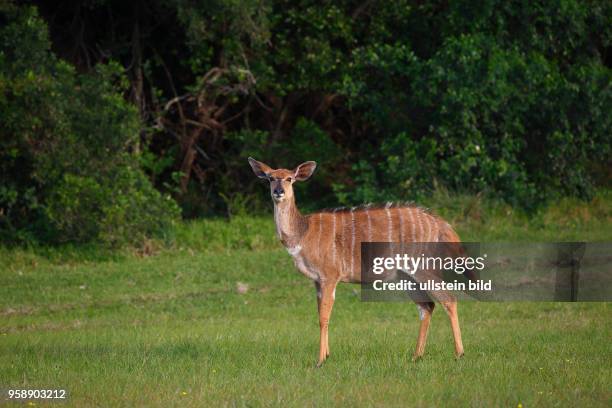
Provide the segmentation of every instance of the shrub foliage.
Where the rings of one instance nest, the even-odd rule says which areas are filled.
[[[250,155],[276,166],[289,167],[310,159],[321,163],[313,180],[299,187],[302,204],[308,207],[397,199],[417,199],[429,194],[439,186],[452,192],[485,193],[528,209],[561,196],[591,197],[596,186],[610,183],[611,114],[612,98],[610,62],[612,7],[610,2],[569,0],[400,1],[216,0],[197,2],[174,0],[115,2],[100,0],[85,3],[32,1],[49,25],[50,43],[44,23],[29,6],[9,6],[15,15],[3,14],[1,68],[2,178],[0,194],[3,231],[45,231],[49,236],[81,240],[94,236],[114,240],[128,231],[162,230],[172,205],[151,187],[173,195],[188,217],[214,213],[239,214],[256,208],[267,199],[244,160]]]
[[[112,244],[137,241],[145,236],[164,234],[177,213],[176,205],[155,190],[140,168],[132,150],[140,128],[137,110],[124,99],[120,90],[126,85],[120,65],[109,63],[85,74],[77,73],[72,66],[51,54],[46,26],[33,8],[7,8],[0,17],[4,21],[0,30],[0,114],[3,123],[0,133],[0,228],[3,240],[66,242],[81,242],[99,240]]]

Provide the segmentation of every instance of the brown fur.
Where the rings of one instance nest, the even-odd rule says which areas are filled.
[[[279,238],[292,257],[298,269],[315,283],[320,326],[320,349],[318,367],[329,356],[328,327],[335,296],[335,289],[338,282],[360,283],[360,242],[460,242],[459,237],[445,221],[416,206],[406,205],[367,206],[326,210],[305,216],[301,214],[296,205],[292,186],[295,181],[306,180],[314,171],[317,163],[307,162],[292,170],[272,168],[249,157],[249,163],[258,177],[268,179],[274,204],[275,221]],[[455,342],[455,351],[457,358],[463,354],[463,349],[455,299],[451,296],[437,297],[449,316]],[[430,319],[434,309],[434,302],[419,302],[421,322],[414,359],[421,357],[424,351]]]

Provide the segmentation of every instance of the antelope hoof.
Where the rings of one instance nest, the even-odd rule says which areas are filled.
[[[413,363],[414,362],[417,362],[421,360],[424,357],[421,355],[414,354],[412,358]]]
[[[464,356],[464,352],[463,351],[459,353],[456,353],[455,355],[455,359],[458,360]]]
[[[316,365],[316,368],[321,368],[325,361],[325,359],[321,360],[320,359]]]

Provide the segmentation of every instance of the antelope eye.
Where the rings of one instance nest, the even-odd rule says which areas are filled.
[[[289,176],[286,180],[289,182],[293,181],[292,180],[291,176],[290,178]]]

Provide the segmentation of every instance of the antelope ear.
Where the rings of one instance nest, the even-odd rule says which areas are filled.
[[[307,162],[300,164],[295,170],[294,178],[299,181],[304,181],[308,179],[314,172],[317,166],[316,162],[312,161],[308,161]]]
[[[272,169],[267,165],[254,159],[251,157],[249,157],[248,160],[251,167],[256,176],[260,178],[268,178],[268,173],[272,171]]]

